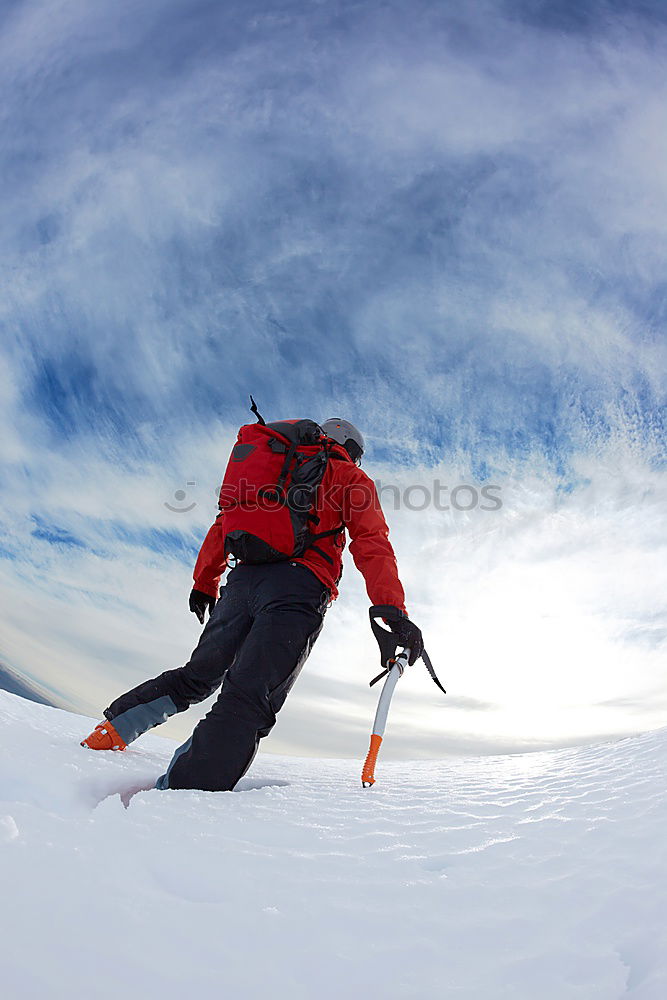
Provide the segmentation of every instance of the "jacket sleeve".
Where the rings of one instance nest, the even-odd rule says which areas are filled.
[[[386,604],[393,605],[405,611],[405,595],[398,573],[396,557],[389,539],[389,530],[382,511],[375,485],[369,477],[356,467],[346,466],[346,479],[343,501],[343,519],[351,537],[350,552],[356,566],[364,578],[368,595],[372,605]]]
[[[219,592],[219,583],[222,575],[227,567],[224,549],[224,540],[225,536],[222,524],[224,515],[220,514],[209,530],[201,547],[195,566],[193,574],[195,588],[217,599]]]

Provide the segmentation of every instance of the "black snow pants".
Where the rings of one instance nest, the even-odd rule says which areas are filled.
[[[309,569],[293,561],[259,565],[240,565],[229,572],[228,580],[188,663],[145,682],[115,700],[104,713],[126,743],[175,714],[209,697],[222,683],[220,694],[208,714],[197,724],[190,739],[176,751],[166,773],[158,780],[157,788],[217,790],[231,790],[248,769],[256,753],[260,739],[267,736],[321,629],[330,593]]]

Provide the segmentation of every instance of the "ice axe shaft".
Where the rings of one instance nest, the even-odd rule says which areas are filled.
[[[361,779],[363,788],[371,787],[375,781],[374,771],[379,751],[385,731],[390,703],[397,682],[408,663],[410,653],[410,649],[405,649],[395,659],[386,678],[378,703],[371,737],[369,750],[363,766]]]
[[[410,661],[411,649],[406,648],[396,657],[396,649],[401,644],[396,633],[392,630],[391,625],[405,617],[405,613],[391,605],[374,605],[369,610],[371,628],[379,646],[382,671],[370,682],[371,686],[386,676],[377,709],[369,749],[362,771],[362,784],[364,788],[371,787],[375,782],[374,771],[385,730],[390,703],[396,683]],[[421,656],[431,677],[439,688],[446,693],[435,672],[425,649],[422,649]],[[381,621],[388,625],[388,629],[382,628]]]

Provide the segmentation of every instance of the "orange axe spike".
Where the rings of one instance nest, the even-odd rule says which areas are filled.
[[[361,779],[363,788],[371,787],[375,783],[374,771],[377,760],[378,753],[382,742],[383,737],[373,732],[370,738],[370,747],[363,766]]]

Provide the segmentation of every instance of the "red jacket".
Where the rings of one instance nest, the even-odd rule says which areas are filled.
[[[317,528],[318,533],[344,525],[351,538],[350,551],[357,567],[364,577],[369,598],[372,605],[389,604],[405,611],[403,588],[399,579],[395,555],[388,537],[388,530],[373,481],[351,459],[343,448],[337,445],[333,448],[318,494],[317,513],[320,519]],[[217,598],[220,579],[227,567],[224,549],[225,532],[223,512],[209,530],[203,543],[194,570],[195,588]],[[344,532],[318,540],[316,546],[324,552],[324,556],[311,547],[302,557],[291,560],[307,566],[331,592],[333,600],[339,595],[337,587],[342,571],[342,556],[347,537]]]

